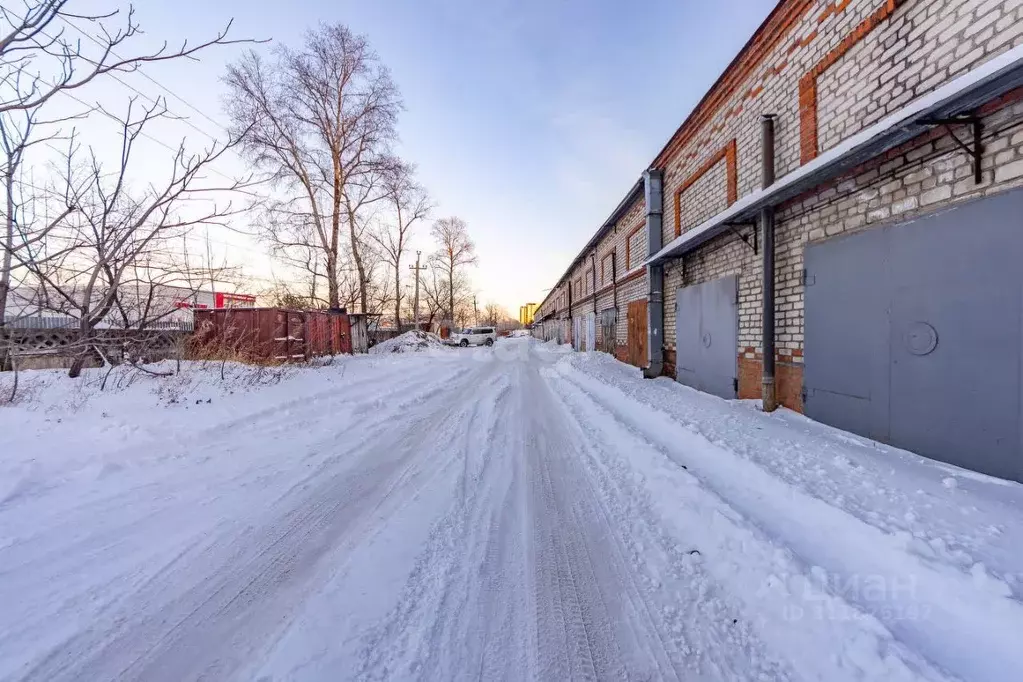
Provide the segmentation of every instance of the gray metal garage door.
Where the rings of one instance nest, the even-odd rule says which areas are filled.
[[[676,378],[680,382],[706,392],[726,398],[734,398],[736,394],[737,332],[738,325],[737,308],[737,277],[729,276],[701,284],[678,289],[676,299]]]
[[[805,411],[811,417],[933,458],[1002,477],[1023,480],[1023,383],[1021,379],[1021,324],[1023,320],[1023,192],[1015,191],[963,205],[901,225],[889,226],[806,248],[805,345]]]

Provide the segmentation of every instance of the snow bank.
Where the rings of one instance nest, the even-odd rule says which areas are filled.
[[[561,358],[549,375],[571,409],[586,420],[598,441],[610,443],[612,452],[628,452],[631,465],[650,481],[664,480],[663,463],[644,471],[640,451],[653,446],[651,468],[659,455],[685,469],[657,494],[666,521],[699,540],[708,571],[766,621],[762,633],[776,651],[790,648],[804,675],[821,676],[835,660],[867,679],[941,679],[940,669],[966,680],[1022,679],[1023,660],[1017,643],[1023,617],[1023,485],[991,479],[828,427],[786,410],[767,416],[748,402],[724,401],[665,379],[645,381],[638,370],[599,353],[573,353]],[[828,660],[809,654],[816,647]]]
[[[927,682],[1023,680],[1023,485],[990,479],[814,423],[789,411],[763,415],[751,402],[721,401],[666,379],[644,380],[639,370],[599,353],[579,353],[531,339],[502,339],[492,348],[468,352],[382,352],[272,371],[238,365],[184,363],[180,374],[164,378],[123,368],[70,380],[60,371],[24,372],[19,400],[0,411],[0,680],[12,679],[431,679],[524,679],[699,679],[750,682],[797,680]]]
[[[370,349],[370,354],[405,353],[412,353],[446,349],[446,347],[438,336],[432,333],[416,330],[412,330],[389,340],[377,344]]]

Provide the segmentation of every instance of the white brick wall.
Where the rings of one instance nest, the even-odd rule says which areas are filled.
[[[890,159],[881,160],[854,176],[785,207],[777,214],[776,291],[776,319],[777,345],[782,353],[803,349],[803,251],[806,243],[825,240],[835,236],[911,219],[955,202],[977,198],[1023,185],[1023,100],[983,118],[986,152],[982,163],[983,183],[974,184],[971,159],[946,134],[932,141],[917,142]],[[759,346],[759,339],[749,335],[740,345]],[[759,284],[755,285],[759,310]]]
[[[1023,44],[1023,0],[904,0],[890,17],[845,54],[838,63],[818,78],[818,117],[820,149],[828,149],[850,135],[878,121],[910,101],[1015,46]],[[877,3],[857,3],[862,9],[849,15],[845,21],[836,23],[836,28],[851,31],[853,18],[862,19]]]
[[[714,164],[680,196],[680,220],[676,222],[675,197],[677,189],[732,139],[736,141],[736,183],[739,198],[760,188],[760,115],[775,114],[776,171],[779,178],[799,167],[806,124],[800,117],[800,80],[851,35],[864,35],[815,78],[817,150],[825,150],[923,94],[1023,42],[1023,0],[895,0],[895,11],[872,26],[869,22],[890,0],[818,0],[786,26],[773,28],[752,42],[752,52],[762,53],[755,63],[741,62],[746,70],[738,80],[725,78],[721,92],[734,80],[735,86],[711,113],[697,112],[702,124],[682,132],[687,141],[658,162],[664,169],[664,243],[674,240],[676,229],[689,230],[726,207],[728,186],[725,160]],[[1023,132],[1016,127],[985,140],[985,183],[974,187],[967,157],[953,147],[947,136],[890,159],[879,160],[873,167],[782,208],[777,219],[777,346],[784,355],[803,349],[802,251],[807,241],[826,239],[839,234],[917,215],[948,203],[1023,184]],[[740,311],[739,350],[752,346],[759,350],[761,314],[760,258],[735,236],[727,233],[665,269],[665,339],[668,350],[675,347],[675,289],[729,274],[739,275]],[[642,201],[637,201],[615,227],[613,237],[619,278],[627,273],[625,239],[643,219]],[[626,343],[626,303],[647,297],[646,276],[618,288],[618,340]],[[987,118],[984,131],[990,133],[1018,122],[1023,115],[1018,103]],[[646,254],[646,232],[641,228],[633,244]],[[782,36],[772,47],[766,39],[775,34]],[[677,87],[668,70],[668,87]],[[783,17],[794,2],[778,10]]]
[[[697,226],[709,218],[727,208],[725,188],[727,175],[726,160],[721,159],[681,194],[680,202],[681,230],[683,234],[690,229]],[[671,217],[670,223],[671,235],[665,239],[664,244],[675,238],[674,229],[674,207],[671,203],[669,213]]]

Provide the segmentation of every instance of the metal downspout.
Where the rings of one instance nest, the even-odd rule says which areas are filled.
[[[760,213],[760,231],[763,236],[762,254],[763,260],[762,298],[763,302],[762,319],[762,404],[764,412],[771,412],[777,409],[777,399],[775,373],[775,212],[774,206],[765,206]],[[775,173],[774,115],[766,114],[761,117],[762,139],[762,185],[765,189],[774,183]]]
[[[597,312],[598,305],[596,269],[596,252],[597,247],[595,244],[594,251],[591,255],[591,289],[594,320],[593,339],[589,339],[589,327],[587,327],[587,333],[588,343],[593,346],[587,350],[593,351],[597,350],[597,345],[596,340],[599,327],[599,322]]]
[[[617,293],[617,226],[615,229],[615,247],[612,251],[612,280],[613,302],[615,313],[615,330],[614,347],[616,358],[618,345],[617,338],[617,332],[619,320],[619,305]]]
[[[647,341],[648,365],[644,370],[644,376],[651,379],[663,374],[663,323],[664,319],[663,300],[663,264],[647,265],[648,286],[648,337]],[[663,172],[658,169],[649,169],[644,174],[646,216],[647,250],[648,258],[662,249],[663,198]]]
[[[571,344],[574,348],[576,344],[576,340],[574,337],[574,327],[572,314],[573,300],[573,287],[571,279],[569,275],[569,280],[567,284],[568,314],[567,322],[568,320],[568,335],[571,340]]]

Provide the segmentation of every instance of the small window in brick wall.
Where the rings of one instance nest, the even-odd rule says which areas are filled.
[[[643,247],[643,241],[645,236],[642,229],[637,229],[629,238],[629,261],[626,265],[627,269],[631,270],[643,262],[645,254]]]
[[[603,257],[601,261],[600,278],[600,286],[602,287],[612,283],[614,270],[614,251],[611,251]]]

